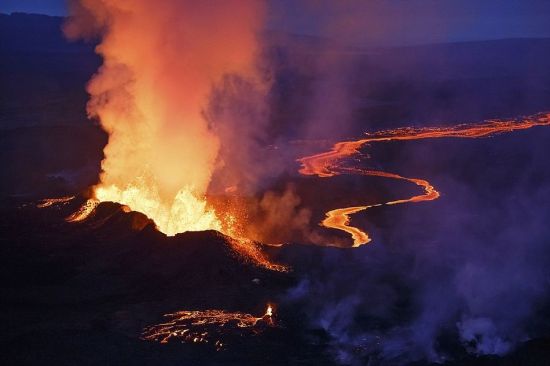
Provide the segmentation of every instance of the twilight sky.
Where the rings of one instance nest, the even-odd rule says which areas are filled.
[[[53,15],[66,15],[66,0],[2,0],[0,3],[0,12],[3,13],[20,12],[35,13]]]
[[[267,0],[270,5],[268,28],[302,34],[321,35],[360,45],[400,45],[455,41],[526,37],[550,37],[550,0]],[[0,12],[7,13],[16,11],[58,15],[66,15],[65,0],[1,0],[0,5]]]

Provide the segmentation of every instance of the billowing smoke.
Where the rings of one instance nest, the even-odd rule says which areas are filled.
[[[176,0],[157,2],[145,0],[83,0],[70,2],[73,16],[66,26],[66,34],[73,38],[99,34],[102,39],[97,51],[104,59],[103,65],[87,86],[91,97],[88,107],[89,114],[98,118],[102,126],[109,134],[109,142],[104,151],[101,181],[95,192],[100,200],[111,200],[123,203],[152,217],[164,232],[174,233],[190,229],[219,228],[214,215],[205,208],[201,200],[208,188],[217,162],[222,136],[213,131],[203,111],[208,107],[211,92],[218,83],[226,84],[224,77],[237,74],[252,80],[256,78],[256,58],[258,54],[257,33],[263,23],[264,7],[261,1],[225,1],[221,2]],[[181,226],[181,220],[173,218],[181,213],[193,216],[192,221],[203,223],[198,226]]]
[[[274,191],[268,191],[263,194],[259,200],[249,207],[249,215],[251,218],[251,223],[248,234],[250,237],[272,243],[286,243],[292,240],[307,240],[311,234],[311,210],[300,206],[301,200],[296,191],[294,185],[289,184],[281,194]]]

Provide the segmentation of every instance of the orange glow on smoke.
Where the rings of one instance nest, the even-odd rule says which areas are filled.
[[[370,176],[374,176],[407,181],[421,187],[424,193],[413,197],[364,206],[359,206],[335,209],[326,213],[326,218],[320,223],[324,227],[343,231],[351,235],[353,240],[353,247],[357,247],[372,241],[367,233],[356,227],[350,225],[350,215],[363,211],[369,208],[385,205],[392,205],[413,202],[431,201],[439,198],[440,194],[427,180],[405,177],[392,173],[356,168],[350,168],[343,165],[345,159],[359,153],[361,148],[369,143],[437,138],[477,138],[486,137],[502,133],[524,130],[533,127],[550,125],[550,114],[540,114],[519,120],[491,120],[483,123],[470,125],[464,124],[449,127],[415,128],[408,127],[376,132],[366,138],[354,141],[345,141],[336,143],[330,151],[302,158],[298,160],[301,164],[300,173],[304,175],[315,175],[319,177],[330,177],[344,173]]]
[[[218,156],[221,137],[211,130],[203,112],[208,103],[212,88],[227,74],[253,75],[258,48],[256,34],[263,22],[264,4],[253,0],[231,0],[215,3],[186,0],[156,2],[148,0],[80,0],[71,3],[73,16],[65,26],[66,35],[74,38],[85,36],[94,31],[102,33],[102,42],[96,49],[105,61],[87,87],[91,97],[88,107],[89,116],[97,117],[109,136],[99,184],[94,189],[94,198],[101,202],[110,201],[120,203],[153,219],[160,230],[168,235],[174,235],[181,232],[213,229],[228,233],[227,222],[232,221],[208,205],[206,195]],[[90,210],[83,210],[74,220],[81,220]]]

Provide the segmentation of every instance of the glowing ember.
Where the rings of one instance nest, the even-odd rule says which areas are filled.
[[[326,217],[320,224],[325,227],[344,231],[351,235],[353,240],[353,247],[357,247],[372,241],[367,233],[356,227],[350,226],[350,215],[376,206],[435,200],[441,195],[428,181],[421,179],[404,177],[397,174],[380,171],[347,167],[343,166],[343,160],[359,153],[359,149],[368,143],[436,138],[481,138],[503,133],[526,129],[537,126],[550,126],[550,114],[539,114],[520,120],[507,120],[499,121],[493,120],[478,124],[470,125],[464,124],[448,127],[418,128],[402,128],[377,132],[364,139],[353,141],[345,141],[336,143],[330,151],[302,158],[298,160],[302,165],[300,173],[304,175],[315,175],[321,177],[330,177],[344,173],[382,177],[407,181],[423,188],[425,193],[408,198],[369,205],[343,208],[332,210],[326,213]]]
[[[212,346],[217,350],[223,350],[232,337],[239,337],[256,335],[261,333],[268,327],[274,327],[275,323],[273,319],[273,308],[269,304],[263,317],[255,317],[250,314],[238,312],[229,312],[222,310],[188,311],[182,311],[164,315],[168,320],[167,322],[147,327],[143,330],[141,338],[145,340],[157,342],[165,344],[171,342],[178,341],[182,343],[195,343],[208,344]]]

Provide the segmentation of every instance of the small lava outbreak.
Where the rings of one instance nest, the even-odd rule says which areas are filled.
[[[222,350],[228,343],[232,337],[241,337],[260,334],[266,327],[276,327],[272,305],[268,304],[264,315],[260,317],[255,317],[249,314],[219,310],[193,311],[181,311],[171,314],[165,314],[167,322],[145,328],[142,334],[142,339],[163,343],[167,343],[175,341],[193,343],[198,343],[209,344],[217,350]]]

